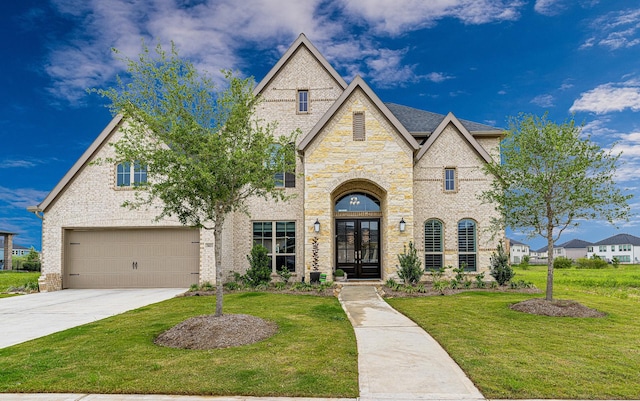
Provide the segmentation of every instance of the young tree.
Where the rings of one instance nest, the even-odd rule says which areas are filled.
[[[553,298],[553,245],[566,228],[578,225],[581,220],[594,219],[604,219],[612,223],[617,220],[629,218],[629,208],[627,201],[631,196],[622,193],[613,180],[619,156],[603,150],[588,138],[580,138],[581,127],[576,127],[573,119],[558,125],[548,120],[546,114],[542,117],[522,114],[510,120],[509,129],[501,144],[502,161],[497,160],[485,165],[484,170],[496,177],[490,190],[484,192],[481,196],[485,201],[493,202],[500,213],[501,220],[493,222],[500,226],[526,230],[531,237],[539,235],[547,239],[549,252],[546,297],[550,302]]]
[[[285,192],[276,189],[276,172],[295,172],[294,134],[277,138],[273,136],[274,125],[261,125],[254,113],[259,100],[253,93],[254,83],[252,78],[242,79],[225,70],[226,87],[218,91],[210,77],[197,71],[191,62],[180,58],[174,45],[168,55],[159,44],[153,54],[145,45],[138,59],[126,59],[129,78],[126,83],[118,77],[117,87],[94,91],[110,100],[112,113],[124,115],[123,138],[114,144],[117,162],[135,161],[147,167],[147,184],[136,187],[135,199],[123,205],[133,209],[144,207],[154,201],[160,201],[161,209],[156,220],[175,215],[183,225],[213,230],[215,237],[214,247],[217,291],[215,316],[221,316],[223,306],[222,231],[226,216],[235,211],[247,212],[246,201],[252,197],[272,198],[276,200],[287,200]]]

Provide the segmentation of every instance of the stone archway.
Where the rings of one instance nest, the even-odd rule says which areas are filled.
[[[345,271],[350,279],[382,279],[382,266],[385,261],[383,252],[384,236],[383,226],[385,221],[383,212],[386,208],[386,191],[382,188],[369,180],[357,179],[352,179],[337,186],[331,194],[332,218],[333,222],[332,226],[334,240],[332,244],[334,266]]]

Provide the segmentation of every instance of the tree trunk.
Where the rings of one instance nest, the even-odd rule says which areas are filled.
[[[553,278],[554,274],[553,261],[554,257],[553,252],[554,252],[553,245],[554,247],[553,234],[553,228],[547,229],[548,255],[548,269],[546,291],[546,301],[553,301]]]
[[[216,224],[214,230],[214,246],[216,274],[216,308],[214,316],[218,317],[223,315],[223,275],[221,259],[222,249],[222,238],[221,234],[222,230],[222,224]]]

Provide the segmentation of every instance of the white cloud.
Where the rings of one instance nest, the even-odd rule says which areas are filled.
[[[244,70],[248,61],[240,52],[254,49],[271,55],[275,61],[300,32],[304,32],[335,66],[353,77],[359,74],[382,86],[399,86],[422,80],[437,82],[453,78],[439,71],[418,77],[413,66],[403,64],[407,49],[382,48],[372,37],[377,34],[393,36],[434,25],[442,18],[456,18],[467,25],[516,20],[525,2],[521,0],[441,0],[437,1],[401,0],[391,2],[384,0],[343,0],[332,2],[317,0],[282,0],[277,2],[269,0],[210,0],[178,2],[158,0],[140,3],[127,0],[51,0],[58,13],[71,22],[72,31],[50,44],[51,51],[45,64],[45,72],[52,78],[49,90],[54,96],[74,104],[83,103],[86,88],[101,87],[113,81],[114,75],[124,70],[124,64],[110,53],[110,48],[118,48],[125,57],[135,57],[141,51],[141,38],[152,47],[158,42],[167,47],[171,39],[176,43],[181,56],[190,59],[198,69],[205,70],[215,76],[221,68]],[[354,23],[362,27],[360,36],[355,37],[351,34]]]
[[[606,118],[599,119],[593,120],[585,124],[582,128],[582,134],[590,136],[594,138],[600,138],[609,137],[611,138],[616,137],[620,134],[616,130],[612,129],[606,125],[610,123],[610,119]]]
[[[346,12],[364,19],[375,31],[392,35],[400,35],[405,32],[429,27],[435,25],[438,20],[445,18],[455,18],[466,24],[481,24],[499,21],[510,21],[518,19],[520,15],[519,11],[524,5],[524,1],[510,0],[444,0],[434,1],[412,0],[398,0],[394,1],[382,0],[342,0]]]
[[[9,168],[29,168],[34,167],[38,164],[33,161],[27,160],[10,159],[7,159],[0,161],[0,169]]]
[[[612,149],[613,154],[617,154],[622,153],[620,157],[621,166],[616,171],[615,178],[617,182],[638,182],[640,175],[640,132],[630,132],[632,133],[617,134],[618,141]]]
[[[541,14],[549,16],[557,15],[562,12],[565,8],[562,0],[536,0],[534,7],[535,11]]]
[[[543,94],[545,95],[539,95],[533,98],[530,102],[540,107],[545,108],[550,108],[554,106],[554,98],[552,95],[548,94]]]
[[[629,9],[625,10],[613,12],[593,20],[592,27],[594,34],[579,48],[583,49],[592,47],[596,44],[614,50],[633,47],[640,44],[640,9]]]
[[[0,204],[4,204],[9,207],[26,209],[28,206],[37,205],[48,195],[49,191],[42,191],[30,188],[9,188],[0,186]]]
[[[630,80],[620,83],[609,83],[601,85],[589,91],[582,93],[578,99],[576,99],[570,109],[570,112],[586,111],[601,114],[629,109],[633,111],[640,111],[640,81],[636,80]]]
[[[425,76],[427,80],[432,81],[430,82],[438,83],[442,82],[446,80],[452,79],[455,77],[439,72],[431,72]]]

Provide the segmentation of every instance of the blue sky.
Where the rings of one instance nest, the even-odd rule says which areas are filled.
[[[26,207],[40,203],[111,119],[103,99],[86,93],[85,88],[108,88],[125,66],[109,51],[113,46],[132,58],[140,52],[141,38],[151,44],[176,42],[181,55],[215,76],[221,68],[234,69],[259,81],[302,31],[348,82],[359,73],[383,100],[444,114],[451,110],[457,117],[504,128],[508,118],[522,112],[541,115],[548,110],[551,119],[559,123],[574,115],[577,122],[585,124],[583,131],[604,148],[624,152],[616,182],[635,196],[631,201],[633,212],[640,213],[640,5],[636,2],[608,0],[391,0],[304,0],[148,0],[23,0],[3,2],[0,20],[3,59],[0,63],[0,182],[0,229],[18,232],[16,243],[41,249],[41,223]],[[563,235],[561,242],[576,238],[593,242],[623,231],[640,237],[640,216],[620,223],[618,229],[604,222],[587,222]],[[512,236],[537,248],[545,244],[542,239],[527,240],[515,232]]]

